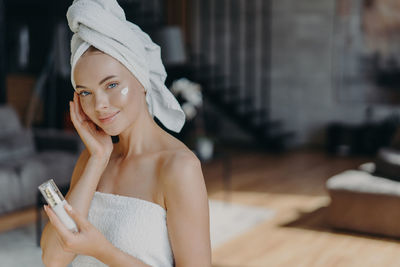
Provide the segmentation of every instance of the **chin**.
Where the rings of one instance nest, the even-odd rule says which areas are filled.
[[[104,129],[103,127],[103,131],[107,134],[111,136],[116,136],[120,134],[121,132],[121,131],[115,128],[111,129]]]
[[[111,127],[113,126],[104,127],[104,126],[102,127],[97,124],[97,128],[98,127],[103,130],[106,134],[111,136],[115,136],[119,135],[122,131],[121,131],[120,127],[116,126]]]
[[[118,122],[120,123],[111,124],[105,127],[100,127],[105,133],[111,136],[117,136],[121,134],[123,132],[129,128],[130,128],[130,125],[125,123],[126,122]]]

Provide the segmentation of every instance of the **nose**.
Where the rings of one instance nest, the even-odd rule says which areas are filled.
[[[109,107],[109,100],[106,94],[100,92],[95,95],[95,110],[98,111],[103,111],[108,109]]]

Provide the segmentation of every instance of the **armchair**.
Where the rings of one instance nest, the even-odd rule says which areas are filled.
[[[56,183],[60,185],[68,184],[76,161],[83,147],[82,142],[77,134],[65,132],[60,130],[27,129],[22,126],[14,109],[8,105],[0,105],[0,211],[0,215],[35,205],[37,200],[38,185],[52,177]]]

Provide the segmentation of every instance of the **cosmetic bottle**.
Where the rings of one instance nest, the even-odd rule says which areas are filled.
[[[38,187],[43,196],[49,205],[59,218],[62,222],[70,231],[74,232],[78,232],[77,226],[73,219],[70,217],[64,207],[67,202],[56,185],[53,179],[50,179],[42,184]]]

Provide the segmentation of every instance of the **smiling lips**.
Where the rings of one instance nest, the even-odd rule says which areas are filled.
[[[99,118],[99,121],[104,124],[112,122],[116,116],[119,112],[119,111],[110,115],[108,115],[104,117]]]

